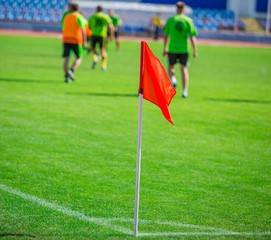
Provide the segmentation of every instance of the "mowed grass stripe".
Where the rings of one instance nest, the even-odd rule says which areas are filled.
[[[18,196],[25,200],[36,203],[40,205],[61,213],[65,215],[74,217],[80,220],[89,222],[97,224],[102,226],[122,233],[128,235],[133,235],[133,231],[129,231],[129,230],[115,224],[112,224],[112,222],[127,222],[132,223],[133,219],[112,218],[112,219],[101,218],[89,217],[80,212],[71,210],[62,206],[47,201],[28,194],[22,192],[18,190],[16,190],[4,185],[0,185],[0,189],[11,194]],[[140,223],[145,224],[154,224],[167,225],[181,227],[185,227],[204,230],[211,231],[217,231],[215,232],[176,232],[154,233],[139,233],[138,236],[190,236],[205,236],[203,235],[212,236],[228,235],[241,236],[264,236],[271,235],[271,232],[233,232],[225,230],[212,227],[207,227],[199,226],[188,224],[182,224],[171,222],[162,222],[156,221],[140,220]]]
[[[47,201],[34,196],[22,192],[18,190],[16,190],[4,185],[0,185],[0,189],[11,194],[18,196],[28,201],[36,203],[44,207],[46,207],[55,211],[59,212],[68,216],[71,216],[83,221],[87,221],[88,222],[97,224],[102,226],[122,233],[125,234],[131,235],[133,233],[132,232],[126,229],[119,226],[117,226],[111,223],[106,219],[99,218],[89,217],[77,211],[74,211],[65,207]]]
[[[0,161],[1,183],[23,192],[91,216],[108,219],[133,219],[134,198],[138,103],[137,92],[139,77],[139,61],[140,43],[123,41],[121,51],[115,52],[113,43],[109,45],[108,72],[102,72],[99,65],[95,71],[91,71],[91,58],[85,54],[83,64],[76,73],[75,84],[65,85],[62,71],[61,42],[57,39],[1,36],[0,77]],[[180,79],[176,96],[171,103],[170,110],[175,126],[171,127],[163,117],[159,109],[151,103],[143,101],[143,132],[140,211],[139,218],[162,222],[186,223],[197,226],[214,226],[220,229],[229,229],[233,232],[270,232],[270,187],[271,173],[270,158],[271,120],[270,49],[257,49],[203,46],[199,46],[199,59],[190,59],[190,98],[185,100],[181,98]],[[52,216],[51,211],[30,208],[17,198],[1,195],[1,232],[30,233],[39,236],[85,236],[96,239],[120,239],[124,234],[98,226],[89,226],[88,222],[71,220],[64,216]],[[179,226],[141,223],[139,229],[141,233],[173,233],[180,232]],[[158,42],[149,42],[151,48],[166,67],[166,59],[162,57],[162,44]],[[132,229],[131,222],[119,222],[124,229]],[[235,239],[235,236],[222,237],[218,239]],[[211,240],[212,236],[201,236]],[[266,237],[257,235],[258,240]],[[165,235],[156,238],[165,239]],[[182,228],[183,232],[191,231]]]

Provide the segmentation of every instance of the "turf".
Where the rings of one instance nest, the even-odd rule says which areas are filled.
[[[6,239],[20,238],[61,239],[134,239],[133,236],[114,229],[113,225],[133,231],[138,105],[139,58],[140,42],[122,42],[121,51],[116,52],[113,43],[109,45],[108,71],[102,73],[100,64],[92,71],[90,56],[85,53],[83,64],[76,73],[76,82],[65,85],[62,70],[62,47],[60,39],[16,36],[0,36],[1,53],[0,58],[0,175],[1,179],[0,210],[0,236]],[[199,58],[191,59],[190,74],[190,95],[188,99],[181,99],[180,75],[178,71],[179,86],[170,108],[175,127],[171,126],[163,117],[158,107],[148,102],[143,102],[143,127],[139,233],[154,233],[154,236],[140,236],[144,239],[270,239],[271,225],[271,147],[271,69],[270,65],[271,49],[213,46],[199,46]],[[22,197],[24,193],[53,204],[95,218],[94,222],[88,222]],[[162,56],[162,43],[150,41],[149,46],[166,67],[166,60]],[[23,194],[19,195],[6,191],[5,186]],[[157,233],[171,233],[160,237]],[[107,227],[101,224],[110,221]],[[232,233],[250,233],[241,235]]]

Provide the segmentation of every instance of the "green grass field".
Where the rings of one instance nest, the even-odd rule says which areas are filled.
[[[82,65],[76,73],[77,79],[73,84],[65,84],[62,69],[62,47],[60,39],[13,36],[0,36],[0,161],[0,238],[5,239],[109,239],[134,239],[133,226],[137,140],[139,64],[140,42],[122,42],[121,51],[115,52],[113,42],[109,47],[108,72],[102,72],[99,65],[96,70],[92,70],[90,56],[86,54]],[[147,101],[143,101],[143,124],[139,234],[141,239],[271,239],[271,49],[199,45],[199,58],[191,59],[190,74],[190,98],[182,99],[180,83],[170,109],[175,126],[171,126],[163,117],[159,108]],[[149,46],[166,67],[166,59],[162,58],[162,43],[150,41]]]

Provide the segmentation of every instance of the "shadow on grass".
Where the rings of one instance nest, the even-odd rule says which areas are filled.
[[[211,98],[205,98],[205,100],[210,101],[224,102],[237,103],[247,103],[264,104],[270,104],[271,102],[271,101],[267,100],[260,100],[244,99],[227,99]]]
[[[17,233],[0,233],[0,237],[5,237],[16,238],[14,237],[19,238],[28,238],[26,239],[36,238],[37,236],[31,234]]]
[[[51,234],[47,235],[45,234],[37,235],[21,233],[0,233],[0,238],[13,238],[22,239],[20,238],[27,239],[34,239],[36,238],[41,239],[45,238],[60,239],[66,238],[64,239],[82,239],[80,238],[88,239],[92,239],[92,235],[90,234],[65,234],[61,235],[56,234],[56,235]],[[107,239],[112,237],[115,239],[127,239],[134,238],[131,236],[125,236],[124,234],[120,233],[116,233],[114,234],[107,234],[109,235],[103,234],[99,235],[99,239]],[[97,239],[97,234],[95,234],[94,238]]]
[[[18,83],[51,83],[53,84],[62,83],[61,81],[47,80],[42,80],[32,79],[28,79],[12,78],[0,77],[0,82]]]
[[[61,70],[62,68],[63,67],[56,64],[52,65],[53,64],[37,64],[39,63],[33,64],[34,63],[30,64],[27,64],[29,63],[25,64],[21,63],[20,66],[25,67],[29,69],[31,68],[34,69],[47,69],[45,70],[51,69],[49,70],[54,69],[56,69]]]
[[[121,93],[81,93],[70,92],[66,93],[69,95],[73,95],[88,96],[109,97],[138,97],[138,95],[137,94]]]

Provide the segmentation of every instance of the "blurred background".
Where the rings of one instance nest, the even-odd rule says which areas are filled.
[[[271,42],[270,37],[270,32],[271,28],[270,24],[271,0],[218,0],[214,1],[206,0],[186,0],[187,8],[186,14],[192,18],[199,32],[199,37],[204,38],[229,39],[240,40],[244,38],[250,38],[251,40]],[[97,5],[101,5],[106,13],[110,9],[114,9],[116,13],[122,19],[123,23],[120,29],[120,35],[145,36],[151,36],[152,32],[152,26],[151,19],[158,13],[163,23],[170,16],[174,15],[176,12],[175,4],[177,0],[132,0],[104,1],[78,0],[82,12],[86,18],[93,14]],[[61,32],[61,21],[63,13],[67,8],[68,0],[0,0],[0,29],[19,29],[35,31]]]

